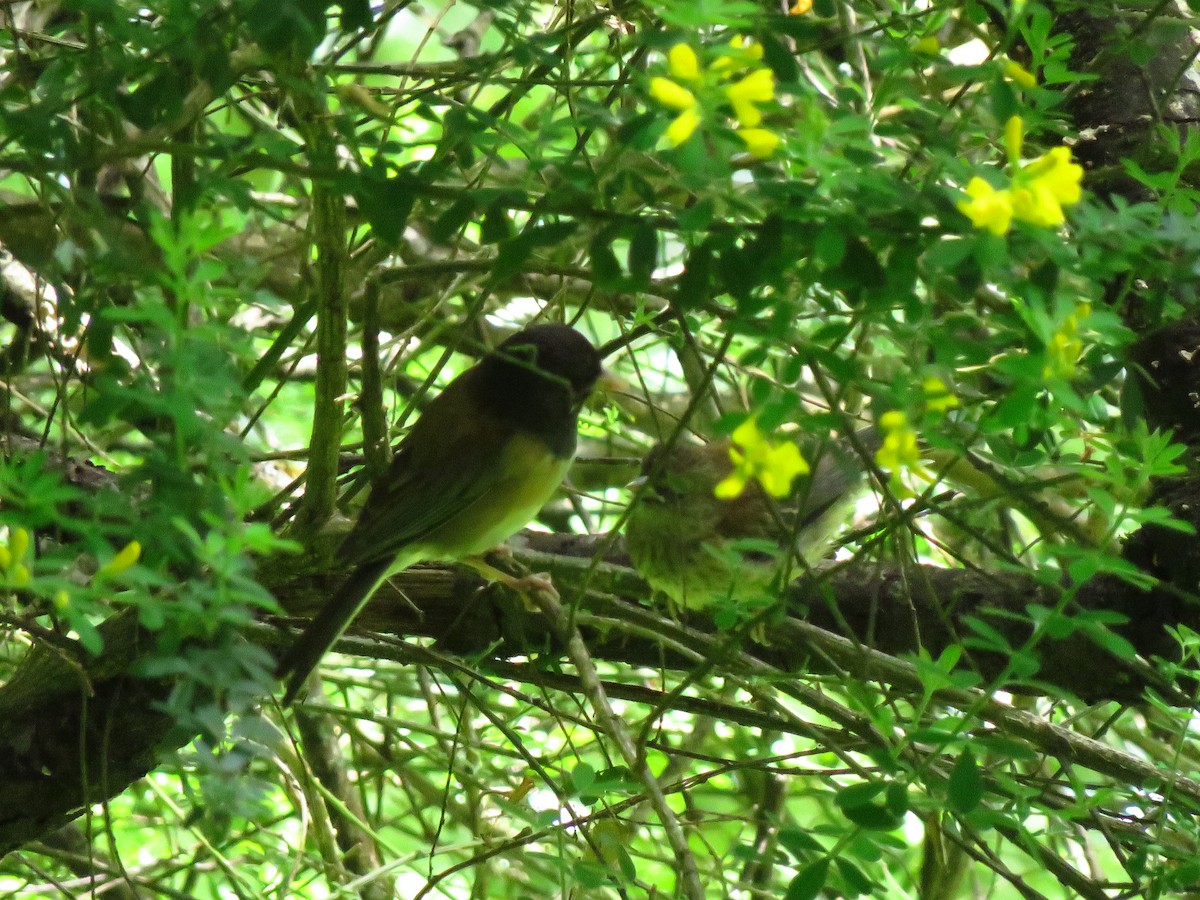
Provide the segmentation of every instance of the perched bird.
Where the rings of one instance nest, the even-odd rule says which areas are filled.
[[[576,451],[578,413],[602,373],[600,356],[590,342],[572,327],[542,323],[511,336],[471,368],[459,375],[429,404],[398,447],[388,472],[375,483],[354,527],[340,546],[337,559],[354,568],[350,576],[280,659],[276,676],[287,679],[284,701],[290,703],[309,674],[386,578],[421,560],[454,560],[480,554],[508,538],[531,520],[563,481]]]
[[[774,502],[757,482],[749,482],[739,496],[726,500],[716,498],[713,490],[733,471],[729,440],[722,440],[703,446],[680,442],[668,448],[658,445],[644,459],[641,477],[634,483],[642,488],[625,526],[626,547],[636,569],[654,589],[666,595],[674,613],[687,609],[703,609],[722,602],[748,603],[769,595],[773,580],[783,570],[789,545],[810,565],[817,563],[830,548],[830,542],[844,523],[866,474],[863,462],[848,446],[830,441],[812,461],[811,474],[796,479],[790,497]],[[865,428],[858,433],[859,442],[871,453],[879,446],[875,428]]]

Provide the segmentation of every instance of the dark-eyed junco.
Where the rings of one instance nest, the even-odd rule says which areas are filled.
[[[339,548],[338,558],[354,571],[281,658],[276,675],[287,680],[284,702],[290,702],[323,655],[344,631],[385,578],[421,560],[454,560],[480,554],[508,538],[531,520],[563,481],[575,453],[578,413],[602,373],[601,360],[593,345],[577,331],[563,324],[534,325],[510,337],[471,368],[458,376],[428,405],[398,447],[388,472],[376,482],[356,524]]]
[[[811,461],[811,473],[796,479],[790,497],[776,502],[755,481],[749,482],[739,496],[719,500],[713,490],[733,472],[728,439],[701,446],[681,441],[668,448],[656,446],[643,462],[640,493],[624,527],[627,549],[636,569],[652,587],[666,595],[674,611],[705,608],[723,602],[745,603],[772,594],[773,582],[786,567],[789,548],[810,565],[820,562],[847,516],[866,474],[862,459],[845,444],[830,440]],[[859,444],[872,453],[879,446],[875,428],[858,431]]]

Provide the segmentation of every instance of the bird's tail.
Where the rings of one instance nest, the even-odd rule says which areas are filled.
[[[386,558],[380,561],[359,565],[318,613],[280,659],[275,672],[277,677],[286,679],[286,688],[283,699],[285,705],[290,704],[299,692],[308,676],[365,605],[392,567],[392,559]]]
[[[857,452],[842,440],[828,445],[814,463],[810,476],[799,490],[796,508],[796,548],[802,557],[811,564],[824,558],[832,548],[832,542],[845,523],[867,475],[867,465]],[[870,455],[879,449],[882,440],[877,427],[869,426],[855,432],[856,443]]]
[[[842,441],[827,444],[816,459],[809,477],[802,484],[798,494],[798,506],[801,523],[821,517],[828,509],[841,501],[861,484],[866,474],[866,467],[863,461],[852,448]],[[878,431],[873,425],[856,431],[855,438],[867,452],[872,454],[879,449],[880,443]]]

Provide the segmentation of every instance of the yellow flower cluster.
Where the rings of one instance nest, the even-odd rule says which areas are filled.
[[[925,408],[929,411],[935,413],[943,413],[959,406],[959,400],[941,378],[932,375],[927,377],[921,382],[925,399]]]
[[[1083,172],[1082,167],[1072,161],[1069,149],[1061,146],[1026,164],[1021,164],[1020,155],[1023,138],[1023,121],[1014,115],[1005,126],[1005,143],[1014,172],[1009,187],[999,190],[977,175],[964,188],[968,199],[958,201],[957,208],[968,217],[976,228],[986,229],[997,235],[1006,234],[1014,219],[1042,227],[1056,227],[1066,219],[1062,208],[1078,202],[1082,196],[1080,184]]]
[[[1054,378],[1070,379],[1075,375],[1079,359],[1083,352],[1083,342],[1079,334],[1080,320],[1086,318],[1092,312],[1088,303],[1079,303],[1050,337],[1046,351],[1046,362],[1043,369],[1043,377],[1048,380]]]
[[[809,473],[809,467],[796,445],[790,442],[773,443],[759,428],[753,416],[741,424],[731,435],[733,445],[730,450],[730,457],[735,469],[730,475],[715,486],[714,495],[720,499],[731,499],[740,495],[751,480],[757,480],[769,495],[779,498],[788,496],[795,477]]]
[[[905,413],[899,410],[889,410],[879,418],[879,427],[883,434],[882,442],[874,457],[878,466],[889,473],[889,486],[894,495],[900,498],[911,497],[915,494],[907,485],[904,476],[911,475],[926,481],[932,481],[932,477],[922,464],[917,432],[909,422]]]
[[[774,76],[770,69],[757,65],[763,54],[761,44],[735,37],[718,58],[703,69],[695,51],[686,43],[675,44],[668,52],[667,61],[671,78],[659,76],[650,79],[650,94],[658,103],[678,112],[664,134],[670,146],[679,146],[688,140],[702,123],[705,111],[729,104],[739,125],[736,132],[745,144],[748,152],[758,158],[769,158],[781,142],[777,134],[761,127],[762,113],[759,106],[774,100]]]
[[[880,417],[879,424],[884,434],[880,448],[876,453],[876,462],[881,468],[889,471],[894,475],[907,470],[920,471],[920,453],[916,432],[909,423],[905,414],[898,410],[890,410]]]

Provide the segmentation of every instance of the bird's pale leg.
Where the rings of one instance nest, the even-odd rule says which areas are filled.
[[[536,573],[523,576],[515,576],[498,569],[479,557],[467,557],[459,561],[474,570],[487,580],[501,583],[520,594],[527,609],[532,612],[540,612],[540,607],[532,601],[530,594],[537,591],[545,591],[552,595],[555,601],[561,600],[551,581],[548,573]]]

